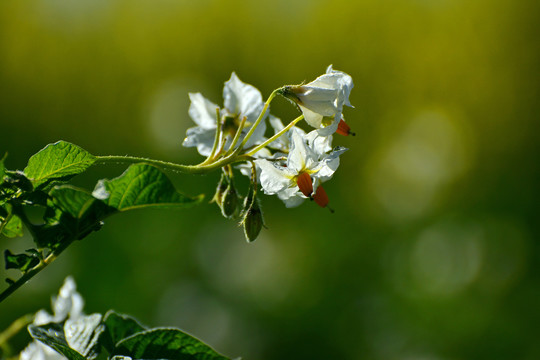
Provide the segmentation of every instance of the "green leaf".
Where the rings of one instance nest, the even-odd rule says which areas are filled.
[[[137,320],[127,315],[116,313],[115,311],[111,310],[105,315],[104,322],[106,330],[104,332],[101,340],[104,346],[112,353],[118,342],[134,334],[146,330],[143,326],[139,324]]]
[[[31,194],[33,190],[33,186],[30,180],[20,171],[6,171],[3,180],[0,184],[0,204],[4,204],[9,201],[17,198]]]
[[[96,313],[91,315],[78,317],[74,319],[67,319],[64,326],[64,332],[66,341],[70,348],[76,351],[88,359],[95,359],[99,354],[100,347],[99,340],[101,334],[105,328],[101,321],[103,315]]]
[[[6,270],[11,268],[15,269],[19,269],[20,271],[25,272],[30,269],[39,264],[40,260],[39,254],[30,250],[29,254],[14,254],[10,251],[6,249],[4,252],[5,264]]]
[[[33,338],[40,341],[46,345],[52,348],[69,359],[70,360],[85,360],[85,357],[75,350],[69,347],[64,334],[64,330],[61,324],[51,323],[49,324],[40,326],[30,325],[28,327],[28,331]]]
[[[187,207],[198,204],[202,201],[203,195],[192,198],[179,193],[169,179],[156,167],[146,164],[133,164],[120,176],[111,180],[100,180],[93,193],[94,197],[104,201],[108,205],[120,211],[124,211],[141,208],[152,207],[156,208]]]
[[[53,203],[64,212],[68,214],[75,219],[81,220],[88,219],[95,223],[99,221],[111,213],[116,211],[116,209],[109,207],[99,200],[92,196],[88,191],[69,185],[61,185],[53,188],[49,193],[49,195]]]
[[[4,224],[0,224],[0,229],[2,229],[0,232],[2,234],[9,238],[12,238],[19,237],[23,236],[23,228],[21,219],[18,216],[12,215],[6,220],[8,221]]]
[[[0,206],[0,234],[2,233],[4,228],[7,224],[11,215],[12,207],[8,204],[3,204],[1,205]]]
[[[159,359],[182,360],[227,360],[228,358],[221,355],[216,352],[211,348],[197,339],[177,329],[154,329],[140,332],[119,342],[113,355],[121,355],[128,356],[139,359]]]
[[[74,176],[83,172],[96,161],[96,157],[76,145],[63,141],[59,141],[53,144],[50,144],[29,159],[28,165],[24,170],[25,175],[30,179],[35,187],[42,187],[54,180],[61,181],[65,181]]]
[[[101,201],[94,198],[90,193],[85,190],[68,185],[61,185],[53,188],[49,193],[49,203],[44,217],[45,225],[35,229],[36,238],[34,239],[39,247],[54,248],[61,244],[88,236],[91,232],[99,230],[102,224],[101,220],[116,210],[107,206]]]

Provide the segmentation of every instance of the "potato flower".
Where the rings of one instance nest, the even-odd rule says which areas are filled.
[[[253,86],[245,83],[240,80],[237,75],[233,72],[230,79],[226,82],[223,90],[224,108],[220,110],[220,121],[222,121],[223,137],[220,141],[225,141],[225,147],[229,144],[238,129],[243,118],[246,117],[243,131],[247,131],[256,120],[264,107],[264,103],[260,91]],[[187,135],[183,142],[183,146],[188,147],[197,147],[198,152],[204,156],[209,156],[212,150],[217,127],[216,112],[218,106],[207,99],[201,93],[189,93],[191,103],[189,109],[189,115],[198,126],[187,129]],[[245,145],[245,149],[263,142],[266,125],[263,119]]]
[[[339,165],[339,156],[348,149],[338,148],[328,154],[318,154],[312,146],[310,146],[297,128],[293,128],[290,132],[290,149],[285,162],[263,159],[254,160],[260,171],[260,180],[264,193],[270,195],[276,194],[285,203],[286,207],[296,207],[307,198],[313,198],[320,206],[325,207],[328,203],[328,199],[324,190],[320,184],[331,178]]]
[[[342,117],[343,106],[346,105],[352,107],[349,100],[350,93],[354,85],[351,76],[341,71],[333,70],[332,65],[330,65],[324,74],[308,84],[300,85],[287,86],[283,88],[282,94],[286,97],[297,103],[301,110],[307,123],[318,130],[319,135],[326,136],[333,134],[337,129]]]

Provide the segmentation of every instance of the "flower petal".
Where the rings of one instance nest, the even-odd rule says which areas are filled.
[[[298,188],[288,188],[278,193],[278,198],[279,198],[284,202],[286,207],[289,208],[296,207],[303,203],[303,202],[306,198],[298,191]]]
[[[254,162],[261,168],[260,177],[260,182],[265,194],[271,195],[276,194],[281,191],[291,186],[293,176],[295,175],[289,172],[288,169],[281,169],[277,167],[271,162],[267,160],[263,159],[259,159]]]
[[[351,76],[341,71],[333,70],[332,65],[329,65],[326,71],[327,74],[336,74],[340,76],[339,81],[339,85],[342,90],[341,95],[341,101],[343,101],[343,104],[351,107],[355,107],[350,104],[349,99],[349,95],[351,91],[354,86]]]
[[[341,113],[337,113],[333,120],[331,124],[324,127],[319,128],[317,131],[320,136],[324,136],[326,137],[331,135],[335,133],[337,130],[341,116]]]
[[[182,144],[185,147],[197,147],[197,151],[204,156],[209,156],[213,147],[215,136],[216,129],[208,129],[198,126],[196,127],[192,127],[187,130],[187,135]]]
[[[295,130],[291,131],[290,140],[291,145],[287,160],[287,168],[297,174],[304,170],[306,167],[308,152],[306,145],[301,133]]]
[[[340,162],[339,156],[349,149],[342,147],[338,147],[325,157],[319,164],[320,168],[313,176],[318,179],[322,182],[326,181],[332,178],[333,175],[339,166]]]
[[[323,129],[319,130],[314,130],[308,133],[305,137],[307,141],[308,145],[313,151],[316,154],[320,157],[324,155],[328,152],[332,150],[332,135],[326,136],[322,136],[318,133]]]
[[[260,91],[252,85],[242,82],[234,72],[233,72],[230,79],[226,82],[223,90],[224,106],[232,115],[245,116],[247,117],[247,122],[252,123],[257,119],[261,112],[264,105]]]
[[[324,116],[333,116],[338,110],[336,103],[339,93],[337,89],[333,89],[310,86],[309,84],[298,87],[295,94],[300,103],[298,104],[312,111]]]
[[[305,107],[301,105],[299,105],[300,108],[304,116],[305,121],[311,126],[317,129],[321,127],[323,118],[323,115],[320,114],[316,112],[314,112]]]
[[[216,119],[216,109],[219,108],[218,106],[207,99],[200,93],[189,93],[189,96],[191,103],[188,111],[189,115],[196,124],[203,128],[208,129],[215,129],[217,124]]]

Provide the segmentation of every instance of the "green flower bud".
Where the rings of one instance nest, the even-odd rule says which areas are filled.
[[[210,202],[210,203],[215,202],[221,208],[222,201],[223,199],[223,195],[228,185],[228,181],[225,175],[226,174],[222,174],[217,186],[215,195],[214,196]]]
[[[223,194],[222,201],[220,206],[223,216],[227,218],[234,218],[237,213],[239,203],[238,194],[232,182],[229,183]]]
[[[227,218],[233,218],[237,216],[239,205],[239,197],[237,192],[232,181],[229,177],[224,174],[223,173],[217,187],[216,192],[211,202],[215,202],[220,208],[223,216]]]
[[[262,211],[258,204],[258,200],[255,200],[253,204],[249,209],[245,215],[243,223],[243,227],[245,236],[247,241],[250,242],[254,241],[258,236],[264,225],[264,221]]]
[[[243,227],[245,236],[247,241],[250,242],[254,241],[258,236],[261,230],[264,225],[264,220],[262,212],[258,199],[254,194],[251,188],[244,201],[243,218],[241,224]]]

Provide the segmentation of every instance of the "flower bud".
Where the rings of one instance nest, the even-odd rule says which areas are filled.
[[[261,209],[257,198],[252,205],[247,211],[244,218],[243,223],[242,221],[245,236],[247,241],[250,242],[254,241],[258,236],[261,230],[264,225],[264,221]]]
[[[232,182],[229,183],[223,194],[222,201],[220,206],[221,210],[223,216],[227,218],[234,218],[237,213],[239,203],[238,194]]]
[[[215,202],[221,207],[223,196],[224,193],[227,188],[228,182],[225,175],[226,174],[222,174],[217,186],[215,195],[214,196],[210,202],[210,203]]]
[[[238,194],[231,179],[223,173],[217,187],[216,192],[211,202],[215,202],[220,208],[223,216],[227,218],[231,218],[235,217],[238,211],[239,203],[239,199]]]
[[[243,226],[245,236],[247,241],[250,242],[254,241],[258,236],[261,230],[264,225],[264,220],[261,208],[258,199],[256,197],[252,188],[251,187],[244,201],[244,208],[242,212],[243,219],[241,223],[239,224]]]

